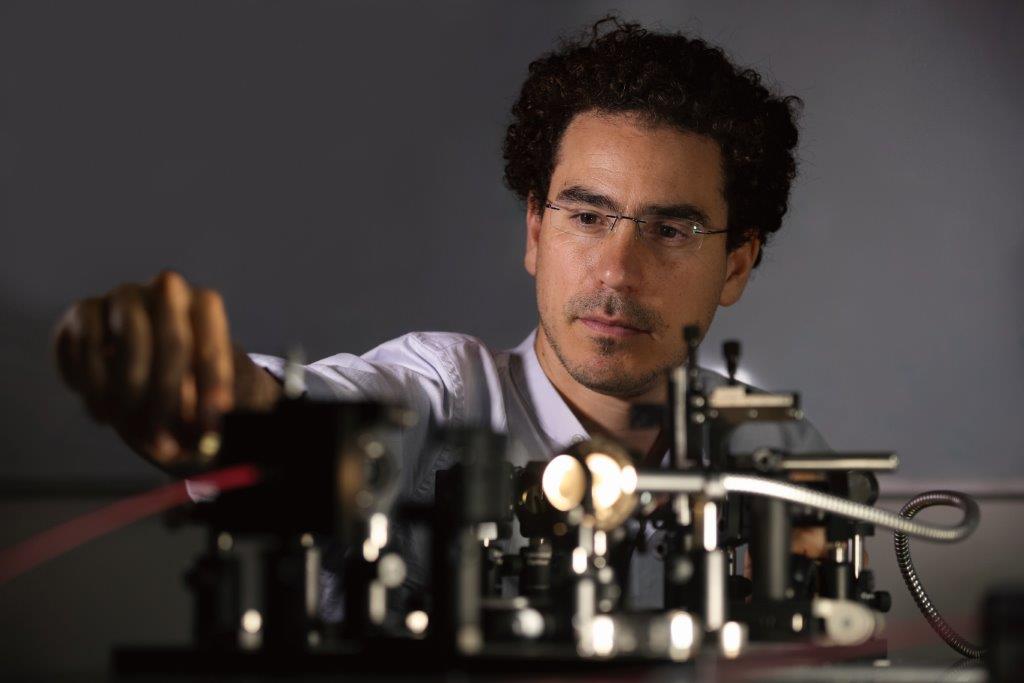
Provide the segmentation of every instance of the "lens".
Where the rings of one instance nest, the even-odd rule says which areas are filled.
[[[561,454],[552,459],[544,470],[542,481],[542,489],[549,503],[555,508],[561,511],[566,512],[578,506],[584,498],[585,476],[582,464],[571,455]]]
[[[622,495],[622,468],[611,456],[601,453],[592,453],[586,457],[586,463],[592,477],[592,496],[595,508],[599,510],[612,507]]]

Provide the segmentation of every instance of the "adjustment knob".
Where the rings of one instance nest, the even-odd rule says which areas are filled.
[[[892,603],[891,594],[887,591],[876,591],[869,603],[872,608],[883,613],[887,613],[891,609]]]
[[[735,340],[728,340],[723,343],[723,353],[724,357],[730,384],[735,385],[736,381],[735,377],[738,367],[740,355],[740,343]]]

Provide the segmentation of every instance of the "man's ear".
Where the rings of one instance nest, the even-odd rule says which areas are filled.
[[[527,197],[526,226],[526,246],[524,258],[524,267],[531,276],[536,276],[537,256],[539,238],[543,215],[542,211],[543,207],[537,200],[535,194],[531,193]]]
[[[736,303],[741,297],[746,286],[755,263],[760,252],[761,242],[757,237],[751,237],[749,240],[727,254],[726,269],[726,279],[720,297],[720,306],[730,306]]]

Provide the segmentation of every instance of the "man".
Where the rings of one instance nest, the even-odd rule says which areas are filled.
[[[689,323],[707,331],[718,307],[738,302],[769,238],[780,227],[795,171],[795,99],[773,96],[752,71],[739,71],[718,49],[682,35],[653,33],[613,19],[598,22],[589,38],[565,46],[531,64],[505,139],[506,182],[526,205],[525,268],[535,278],[540,326],[516,349],[496,354],[464,334],[412,333],[358,357],[343,353],[308,366],[307,381],[311,397],[404,402],[425,417],[397,443],[404,494],[421,500],[432,497],[435,472],[451,465],[448,454],[427,448],[431,431],[444,424],[481,424],[511,434],[516,464],[549,457],[587,435],[604,434],[625,443],[642,459],[662,463],[668,440],[656,429],[633,429],[629,419],[631,405],[666,401],[665,371],[686,359],[680,330]],[[217,293],[192,286],[179,275],[166,271],[148,285],[122,285],[105,296],[77,302],[58,327],[57,352],[62,374],[97,419],[110,422],[136,451],[158,464],[170,468],[192,460],[201,434],[216,429],[220,415],[234,408],[269,409],[281,395],[282,360],[233,349],[223,304]],[[827,447],[809,423],[765,426],[737,435],[736,449],[767,445],[796,450]],[[661,570],[653,551],[635,558],[646,570],[630,572],[630,593],[637,604],[657,604]],[[425,550],[420,539],[400,533],[410,559],[410,585],[423,581]],[[710,386],[721,382],[719,375],[705,373]],[[794,539],[798,550],[808,550],[806,539]]]

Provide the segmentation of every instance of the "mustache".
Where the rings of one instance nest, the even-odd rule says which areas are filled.
[[[600,313],[608,317],[616,317],[622,319],[626,325],[640,330],[651,331],[663,325],[663,319],[657,312],[617,292],[599,292],[591,294],[576,295],[567,302],[565,309],[567,318],[570,322],[574,319],[585,317],[589,314]]]

